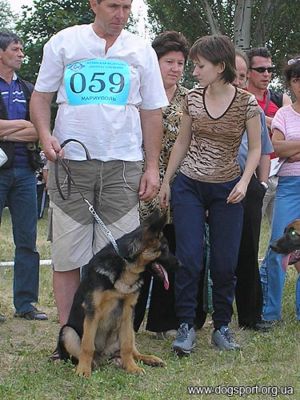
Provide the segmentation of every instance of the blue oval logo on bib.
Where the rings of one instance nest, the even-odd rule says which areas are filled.
[[[71,105],[100,104],[123,105],[127,104],[130,86],[130,69],[128,64],[123,61],[115,59],[92,59],[88,60],[77,61],[67,65],[64,75],[64,81],[68,102]]]

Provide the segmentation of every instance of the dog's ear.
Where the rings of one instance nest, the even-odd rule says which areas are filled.
[[[143,237],[139,236],[132,239],[128,244],[128,253],[126,259],[130,261],[134,261],[138,256],[142,250],[142,238]]]
[[[143,248],[142,237],[143,239],[143,231],[140,225],[138,228],[137,228],[133,231],[125,235],[117,241],[117,242],[121,256],[129,261],[134,261],[138,256],[141,252]]]
[[[156,236],[160,234],[162,231],[166,223],[167,217],[166,218],[166,213],[162,213],[159,208],[156,208],[150,216],[144,221],[143,226],[143,230],[148,232]]]

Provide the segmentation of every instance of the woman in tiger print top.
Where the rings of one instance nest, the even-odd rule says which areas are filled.
[[[191,48],[190,56],[195,66],[193,74],[201,86],[191,90],[186,97],[179,135],[173,147],[159,195],[162,207],[167,207],[170,196],[170,182],[181,163],[180,171],[173,182],[171,199],[176,236],[176,255],[183,265],[175,275],[175,289],[176,312],[180,325],[173,346],[174,351],[180,354],[189,354],[195,345],[195,336],[194,323],[199,279],[202,267],[205,214],[207,211],[210,235],[211,267],[214,330],[212,334],[212,343],[222,350],[233,350],[239,348],[228,327],[231,320],[235,288],[235,276],[243,218],[243,208],[241,202],[245,195],[249,181],[257,166],[260,156],[260,112],[254,96],[231,85],[235,77],[235,47],[228,37],[220,35],[213,35],[199,38]],[[245,128],[248,133],[249,152],[244,172],[241,177],[237,159],[238,150]]]

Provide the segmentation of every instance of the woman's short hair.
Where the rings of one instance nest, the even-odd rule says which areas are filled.
[[[300,55],[298,55],[292,58],[293,59],[288,60],[287,64],[283,70],[285,78],[287,83],[290,83],[291,79],[294,78],[300,78]]]
[[[152,46],[156,53],[158,58],[159,59],[166,54],[172,51],[182,52],[186,63],[188,57],[189,51],[189,45],[188,41],[182,33],[175,31],[167,31],[158,35],[153,41]]]
[[[221,75],[223,80],[230,83],[233,82],[236,76],[235,63],[235,49],[234,45],[228,36],[222,35],[207,35],[209,36],[204,36],[196,40],[196,41],[192,46],[190,52],[190,60],[196,61],[199,57],[199,56],[204,58],[210,62],[215,65],[224,63],[224,70]]]

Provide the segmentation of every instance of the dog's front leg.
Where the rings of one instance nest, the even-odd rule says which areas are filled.
[[[135,338],[133,328],[133,307],[137,300],[132,301],[131,295],[124,303],[123,310],[122,319],[120,329],[120,355],[122,363],[122,367],[129,373],[136,373],[141,374],[145,373],[144,369],[140,368],[136,363],[133,356],[134,342]]]
[[[95,348],[95,338],[98,325],[99,321],[99,316],[97,312],[93,317],[88,316],[85,317],[84,321],[83,334],[82,338],[78,364],[76,368],[76,374],[80,376],[90,377],[92,369],[92,364]]]

